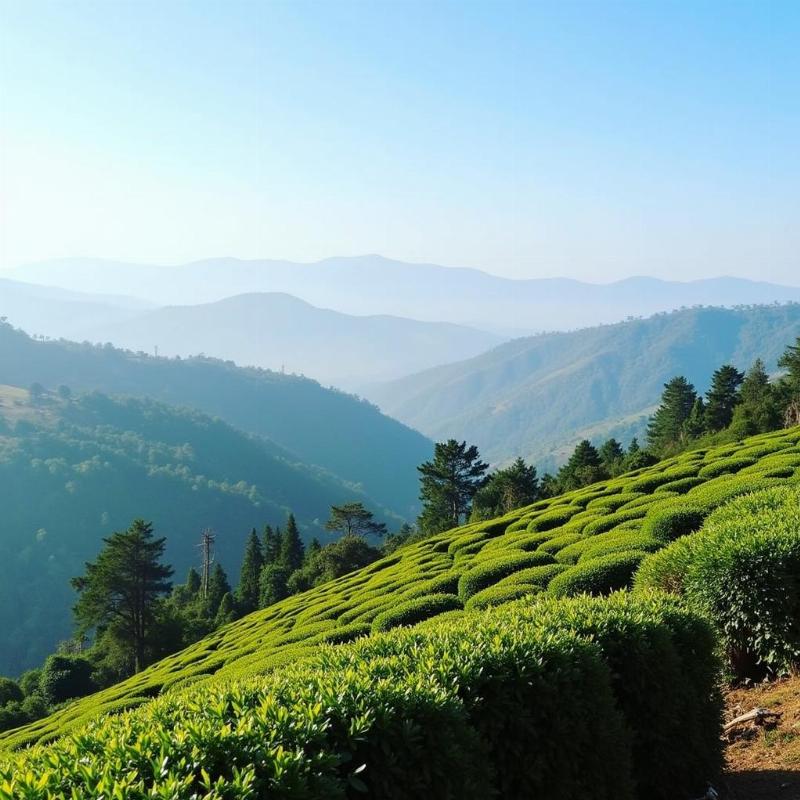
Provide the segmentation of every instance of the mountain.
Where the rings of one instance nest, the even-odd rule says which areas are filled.
[[[14,674],[36,665],[71,633],[71,607],[75,598],[69,582],[102,547],[102,538],[129,526],[137,516],[153,522],[159,535],[167,536],[167,559],[181,579],[190,565],[197,564],[199,533],[208,526],[216,531],[216,557],[234,579],[238,573],[247,534],[255,526],[283,524],[289,511],[294,512],[306,538],[326,538],[324,525],[331,504],[349,501],[360,494],[332,475],[299,463],[283,449],[264,439],[239,432],[223,422],[187,409],[176,409],[153,401],[111,397],[95,393],[66,398],[54,393],[31,397],[26,390],[0,386],[0,479],[3,519],[0,540],[0,674]],[[380,512],[373,501],[362,495],[362,500]]]
[[[174,405],[185,406],[219,417],[239,430],[266,437],[290,453],[295,460],[326,469],[401,517],[412,518],[418,510],[418,484],[416,466],[431,456],[432,444],[425,437],[383,414],[372,404],[337,390],[327,389],[310,379],[252,368],[240,368],[231,363],[208,358],[170,359],[131,353],[110,347],[57,341],[38,341],[6,324],[0,326],[0,384],[28,387],[37,382],[51,389],[63,384],[75,391],[91,391],[151,398]]]
[[[421,322],[389,316],[354,316],[315,307],[290,295],[278,293],[240,295],[209,304],[165,307],[121,320],[86,325],[78,338],[110,343],[137,351],[152,352],[156,344],[160,354],[185,356],[199,353],[233,360],[238,363],[300,373],[341,388],[356,388],[366,383],[400,377],[439,364],[474,356],[500,343],[501,337],[474,329],[447,323]]]
[[[32,333],[51,337],[80,338],[84,331],[134,318],[152,308],[152,304],[133,297],[81,293],[52,287],[24,283],[0,278],[0,317],[5,316],[9,322]]]
[[[701,787],[721,761],[719,666],[708,622],[662,595],[569,598],[585,592],[599,595],[628,584],[645,554],[662,549],[672,538],[695,531],[715,508],[753,489],[798,485],[800,427],[704,451],[688,452],[645,469],[533,504],[496,520],[464,526],[406,546],[370,566],[246,616],[117,685],[71,703],[32,725],[0,734],[0,748],[15,748],[65,737],[43,749],[19,752],[3,774],[11,796],[33,796],[47,788],[54,797],[67,784],[81,797],[101,799],[134,784],[156,796],[175,796],[176,786],[193,793],[201,780],[224,796],[349,797],[551,797],[547,789],[558,784],[562,798],[675,798],[675,787],[691,776]],[[506,792],[459,784],[460,771],[438,760],[464,748],[469,755],[460,767],[472,774],[471,760],[502,781],[512,770],[516,787]],[[633,764],[640,791],[618,792],[610,775]],[[624,751],[609,771],[602,750],[611,739]],[[445,782],[440,791],[430,788],[438,775]],[[132,715],[110,713],[137,706]],[[604,777],[586,775],[587,764]],[[693,788],[676,796],[697,797]],[[509,741],[521,748],[508,755]]]
[[[372,255],[348,258],[332,258],[310,264],[263,260],[245,261],[228,258],[212,259],[171,267],[122,263],[93,259],[64,259],[27,265],[14,270],[9,276],[18,280],[64,287],[75,290],[139,296],[159,305],[209,303],[237,294],[260,292],[286,292],[315,305],[350,314],[388,314],[420,320],[441,321],[474,326],[505,335],[571,329],[696,305],[733,306],[743,304],[800,301],[800,288],[729,278],[682,282],[636,277],[608,284],[594,284],[561,278],[516,280],[494,276],[475,269],[449,268],[431,264],[411,264]]]
[[[704,308],[687,310],[567,333],[549,334],[516,339],[475,358],[430,370],[367,390],[368,396],[386,412],[437,440],[454,437],[477,443],[483,456],[498,464],[520,455],[547,467],[560,462],[578,438],[626,437],[642,434],[646,417],[659,400],[663,383],[676,374],[683,374],[703,392],[713,370],[727,361],[744,370],[759,356],[774,370],[778,356],[800,333],[800,304],[732,309]]]

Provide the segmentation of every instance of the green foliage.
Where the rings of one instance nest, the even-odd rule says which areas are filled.
[[[48,657],[45,662],[40,675],[39,690],[46,703],[53,705],[72,698],[82,697],[94,691],[96,687],[92,679],[93,668],[91,662],[81,657],[54,654]]]
[[[655,587],[684,594],[691,603],[709,615],[720,632],[730,670],[739,677],[758,677],[766,672],[780,673],[792,670],[800,664],[800,495],[796,489],[781,488],[764,491],[736,499],[711,514],[701,532],[677,541],[645,562],[637,578],[637,587]]]
[[[493,606],[500,605],[525,597],[530,597],[541,592],[542,588],[536,584],[519,582],[509,583],[501,582],[476,593],[467,600],[465,606],[466,610],[482,610]]]
[[[461,602],[457,596],[449,594],[431,594],[401,603],[375,617],[372,624],[372,632],[383,632],[399,626],[412,625],[445,612],[461,608]]]
[[[614,800],[692,796],[720,766],[720,707],[709,631],[700,619],[663,599],[617,596],[609,600],[523,601],[491,612],[429,622],[423,628],[395,630],[336,648],[319,648],[312,658],[285,665],[272,675],[195,685],[169,692],[130,713],[107,716],[102,722],[44,748],[28,750],[0,765],[0,797],[71,794],[89,800],[126,794],[165,798],[188,793],[238,800],[265,795],[303,800],[365,796],[388,800],[412,797],[483,799],[488,797]]]
[[[648,424],[648,446],[657,452],[665,452],[683,442],[686,437],[686,425],[695,403],[697,396],[694,386],[682,376],[677,376],[665,384],[660,405]]]
[[[581,562],[553,578],[549,586],[550,593],[558,597],[572,596],[585,593],[594,595],[603,594],[631,585],[633,576],[640,563],[645,556],[643,552],[629,552],[615,553]]]
[[[305,549],[293,514],[289,514],[286,525],[281,536],[279,555],[278,559],[281,566],[285,568],[290,574],[296,570],[301,568],[303,564]]]
[[[463,573],[458,581],[458,595],[462,602],[466,602],[471,596],[504,578],[522,569],[553,562],[553,558],[548,554],[537,552],[510,554],[481,563]]]
[[[714,371],[711,382],[711,386],[706,394],[705,425],[706,429],[712,432],[719,431],[727,427],[732,421],[735,408],[739,401],[739,389],[744,379],[744,375],[731,365],[726,364]]]
[[[14,701],[21,702],[24,697],[23,691],[19,684],[15,681],[5,677],[0,677],[0,708],[10,702]]]
[[[259,607],[259,586],[260,574],[264,564],[264,557],[262,545],[257,532],[253,529],[246,543],[239,581],[236,591],[236,602],[242,614],[250,613]]]
[[[468,516],[472,498],[483,485],[488,464],[480,460],[478,449],[473,445],[468,447],[465,443],[452,439],[435,444],[433,460],[421,464],[418,468],[420,475],[420,499],[424,507],[419,519],[419,528],[427,534],[433,534],[456,527]]]
[[[648,513],[643,522],[642,529],[642,534],[661,542],[666,543],[699,529],[707,515],[707,510],[700,508],[693,508],[684,504],[676,504],[676,505],[664,508],[658,508]]]
[[[497,470],[490,475],[486,482],[474,495],[471,519],[489,519],[504,515],[513,510],[527,506],[535,502],[540,496],[536,467],[527,465],[522,458],[517,458],[510,467]]]
[[[386,524],[374,521],[374,514],[370,511],[360,502],[353,502],[344,504],[332,506],[330,516],[325,526],[327,530],[336,531],[346,536],[357,536],[370,535],[383,536],[386,532]]]

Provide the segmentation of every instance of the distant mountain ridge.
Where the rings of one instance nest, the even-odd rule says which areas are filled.
[[[59,341],[38,341],[6,324],[0,324],[0,384],[28,387],[36,381],[51,389],[63,384],[77,391],[91,391],[151,398],[173,405],[189,407],[218,417],[242,431],[266,437],[305,464],[319,466],[401,517],[411,520],[418,511],[417,465],[431,456],[433,445],[424,436],[381,414],[375,406],[343,392],[324,388],[310,379],[263,370],[240,368],[229,362],[207,358],[178,359],[156,358],[104,346],[83,345]]]
[[[560,462],[576,439],[585,436],[596,439],[614,435],[625,438],[643,433],[646,418],[660,398],[663,383],[675,374],[683,374],[703,392],[713,369],[727,361],[744,370],[759,356],[774,370],[778,356],[800,333],[800,304],[732,309],[707,308],[689,309],[601,327],[515,339],[475,358],[448,365],[374,387],[366,392],[384,411],[434,439],[465,438],[478,444],[483,456],[499,464],[519,455],[549,467]]]
[[[514,280],[471,269],[444,267],[432,264],[410,264],[373,255],[348,258],[331,258],[311,264],[264,260],[243,261],[230,258],[210,259],[174,267],[128,264],[92,259],[65,259],[22,266],[7,277],[82,291],[137,295],[160,305],[209,303],[237,294],[284,291],[312,304],[350,314],[386,314],[428,321],[443,321],[473,326],[505,335],[526,332],[572,329],[696,305],[734,306],[743,304],[800,301],[800,288],[734,278],[716,278],[683,283],[638,277],[607,284],[592,284],[564,278]]]
[[[344,388],[358,388],[366,383],[398,377],[440,364],[476,355],[501,342],[501,337],[471,328],[447,323],[423,322],[385,315],[355,316],[316,307],[285,292],[238,295],[208,304],[185,306],[168,306],[108,323],[86,326],[79,338],[114,344],[131,350],[151,352],[156,344],[160,354],[185,356],[199,353],[233,360],[242,365],[250,365],[304,374],[322,382]]]

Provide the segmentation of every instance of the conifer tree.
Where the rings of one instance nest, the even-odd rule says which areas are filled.
[[[689,415],[684,425],[684,430],[688,438],[697,438],[701,436],[706,432],[707,418],[707,409],[701,396],[696,397]]]
[[[289,593],[287,588],[287,584],[290,574],[286,567],[278,563],[264,565],[260,578],[260,585],[259,606],[263,608],[267,607],[287,597]]]
[[[739,392],[740,400],[734,411],[731,428],[737,436],[744,436],[767,432],[780,428],[782,422],[780,402],[776,388],[770,381],[764,363],[761,359],[757,359],[745,375]]]
[[[72,585],[80,595],[73,611],[81,633],[94,629],[101,632],[110,632],[121,648],[126,651],[136,673],[145,666],[146,652],[154,626],[156,602],[172,588],[169,579],[173,573],[172,568],[162,563],[166,538],[154,538],[152,524],[137,518],[127,531],[114,533],[103,541],[105,545],[94,562],[87,562],[85,575],[72,579]]]
[[[227,591],[223,596],[214,620],[214,627],[220,627],[236,619],[236,610],[232,594]]]
[[[279,527],[274,530],[270,525],[266,525],[264,532],[264,539],[263,556],[264,564],[270,564],[278,562],[280,558],[281,536],[281,532]]]
[[[286,527],[281,537],[279,563],[288,570],[289,574],[302,567],[304,555],[304,546],[293,514],[289,514],[287,521]]]
[[[620,471],[625,454],[623,447],[614,437],[609,439],[599,448],[598,453],[601,462],[606,471],[611,475],[616,474]]]
[[[539,484],[536,468],[532,465],[528,466],[522,458],[518,457],[509,467],[497,470],[491,474],[486,482],[474,495],[471,519],[488,519],[533,503],[539,496]]]
[[[708,431],[713,432],[724,430],[732,421],[734,409],[739,399],[739,388],[745,376],[732,365],[726,364],[717,369],[713,374],[711,386],[706,394],[705,426]]]
[[[210,576],[209,581],[208,591],[206,599],[206,607],[211,618],[215,616],[224,595],[231,592],[231,588],[226,574],[221,564],[217,562]]]
[[[582,440],[576,447],[568,462],[558,471],[558,480],[561,491],[566,491],[588,485],[607,476],[602,464],[598,450],[587,440]]]
[[[789,345],[781,356],[778,361],[778,366],[787,372],[781,379],[781,384],[788,399],[795,399],[800,397],[800,336],[798,336],[794,345]]]
[[[330,517],[325,526],[327,530],[339,532],[345,535],[370,535],[383,536],[386,532],[386,524],[374,522],[374,514],[363,506],[362,502],[352,502],[337,506],[331,506]]]
[[[648,446],[658,454],[684,441],[686,436],[685,424],[690,414],[697,396],[694,386],[684,376],[677,376],[665,384],[659,408],[651,418],[648,424]]]
[[[460,442],[451,439],[446,442],[436,443],[432,460],[422,464],[417,468],[421,476],[420,499],[423,505],[423,511],[419,518],[419,527],[427,534],[433,534],[459,525],[469,512],[471,501],[477,491],[484,483],[488,464],[480,460],[478,449],[473,445],[468,447],[464,441]]]
[[[236,591],[236,602],[242,615],[250,613],[258,608],[259,596],[259,583],[261,571],[264,565],[263,551],[261,542],[255,529],[252,529],[247,541],[241,569],[239,582]]]

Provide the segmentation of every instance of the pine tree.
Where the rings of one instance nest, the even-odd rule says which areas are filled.
[[[264,608],[270,606],[288,596],[287,582],[290,575],[289,571],[283,565],[276,563],[265,565],[260,576],[260,584],[259,607]]]
[[[224,595],[231,592],[231,588],[226,574],[220,563],[216,563],[209,580],[208,592],[206,598],[206,606],[209,616],[213,618],[217,611]]]
[[[497,470],[491,474],[486,482],[476,493],[473,499],[473,507],[470,519],[489,519],[535,502],[539,495],[539,484],[536,468],[528,465],[519,456],[509,467]]]
[[[764,363],[761,359],[757,359],[745,375],[739,392],[740,400],[734,411],[733,419],[730,427],[738,437],[768,432],[780,428],[782,423],[780,402],[777,389],[770,381]]]
[[[607,477],[607,473],[603,467],[598,450],[587,440],[582,440],[576,447],[568,462],[562,467],[557,476],[561,492],[585,486]]]
[[[684,424],[684,430],[688,438],[697,438],[701,436],[706,432],[707,418],[707,409],[702,397],[696,397],[689,415]]]
[[[306,548],[304,559],[304,564],[310,563],[322,549],[322,546],[319,540],[314,536]]]
[[[264,560],[261,542],[255,529],[253,529],[247,541],[241,569],[239,582],[236,591],[236,602],[241,614],[247,614],[257,609],[259,600],[259,583],[261,571],[264,565]]]
[[[694,386],[682,376],[677,376],[665,384],[660,406],[650,420],[648,424],[648,446],[657,453],[661,453],[685,441],[685,424],[690,414],[697,396]]]
[[[159,597],[170,591],[171,585],[169,579],[173,573],[172,567],[162,564],[166,538],[154,538],[152,525],[138,518],[127,531],[114,533],[103,541],[105,545],[94,562],[87,562],[85,575],[72,579],[72,585],[80,595],[73,611],[81,633],[91,630],[110,631],[123,650],[127,653],[137,673],[145,666],[146,649],[149,643],[154,621],[154,609]]]
[[[199,574],[194,567],[190,567],[185,584],[187,593],[195,596],[199,592],[201,584],[201,579]]]
[[[263,556],[264,564],[270,564],[278,562],[280,558],[281,532],[279,527],[274,530],[270,525],[265,525],[264,536]]]
[[[478,449],[473,445],[468,447],[465,443],[451,439],[446,442],[435,444],[433,459],[422,464],[417,468],[421,476],[420,499],[423,505],[423,511],[419,518],[419,527],[427,534],[433,534],[459,525],[469,512],[471,501],[477,491],[485,482],[485,475],[488,465],[480,460]]]
[[[288,570],[289,574],[302,566],[304,555],[304,546],[293,514],[289,514],[285,530],[281,537],[279,563]]]
[[[602,464],[609,475],[617,474],[621,471],[621,467],[625,454],[623,447],[615,438],[610,438],[599,448],[598,453]]]
[[[223,595],[216,614],[214,622],[215,627],[220,627],[235,620],[237,615],[232,594],[228,592]]]
[[[739,399],[739,388],[745,376],[733,366],[727,364],[722,366],[713,373],[711,386],[706,395],[705,424],[706,429],[711,432],[721,431],[729,426],[732,420],[734,409]]]
[[[794,345],[789,345],[781,356],[778,361],[778,366],[787,372],[781,379],[781,384],[788,399],[794,399],[800,397],[800,336],[798,336]]]
[[[339,532],[345,535],[370,535],[383,536],[386,532],[386,524],[374,522],[372,512],[365,508],[361,502],[352,502],[337,506],[331,506],[330,517],[325,526],[327,530]]]

